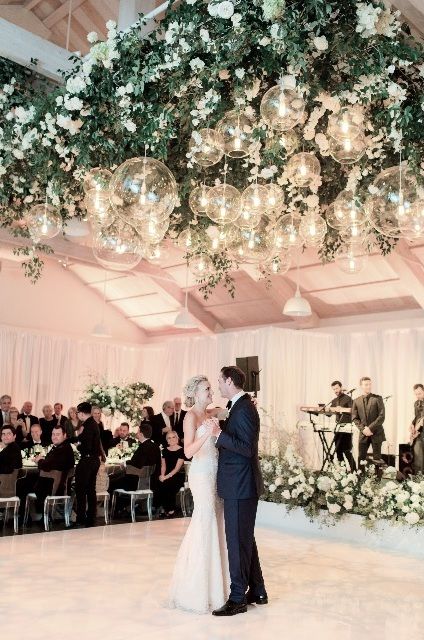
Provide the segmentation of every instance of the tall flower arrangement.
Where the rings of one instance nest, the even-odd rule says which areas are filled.
[[[118,412],[127,418],[133,423],[138,423],[141,421],[143,405],[154,395],[153,389],[147,384],[140,382],[131,383],[125,386],[120,386],[116,384],[96,383],[93,382],[88,385],[83,393],[83,400],[89,402],[102,408],[105,413],[113,416]]]

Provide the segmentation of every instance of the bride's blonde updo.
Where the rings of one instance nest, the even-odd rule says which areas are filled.
[[[204,375],[196,375],[189,379],[185,386],[183,390],[184,398],[184,402],[188,409],[189,408],[193,407],[195,403],[195,397],[199,384],[203,382],[208,382],[208,378]]]

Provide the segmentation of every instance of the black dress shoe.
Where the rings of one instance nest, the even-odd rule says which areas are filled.
[[[247,612],[247,606],[245,602],[241,603],[236,603],[229,599],[222,607],[216,610],[212,611],[212,615],[219,616],[231,616]]]
[[[268,597],[265,593],[265,595],[256,596],[249,590],[246,595],[247,602],[248,604],[252,604],[263,605],[268,604]]]

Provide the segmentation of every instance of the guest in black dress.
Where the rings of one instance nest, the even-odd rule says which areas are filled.
[[[184,469],[184,453],[183,449],[179,444],[178,434],[174,431],[171,431],[166,434],[167,447],[162,450],[161,475],[159,476],[158,497],[158,505],[163,506],[167,517],[171,517],[175,514],[176,502],[176,496],[181,487],[184,485],[185,478]]]
[[[43,417],[39,421],[40,426],[41,426],[44,439],[49,443],[51,443],[51,437],[53,428],[57,423],[57,419],[54,415],[52,405],[47,404],[42,407]]]
[[[142,410],[142,414],[141,423],[145,422],[152,423],[154,416],[154,411],[153,407],[149,406],[144,406]]]

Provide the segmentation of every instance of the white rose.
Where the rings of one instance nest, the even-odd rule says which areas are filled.
[[[235,70],[235,74],[237,78],[242,79],[244,78],[245,74],[245,73],[244,69],[240,68],[238,68]]]
[[[276,485],[275,484],[271,484],[269,487],[269,491],[272,493],[275,492],[276,488]]]
[[[218,12],[218,5],[215,3],[209,3],[208,8],[208,10],[209,14],[213,17],[217,16]]]
[[[205,42],[209,42],[210,40],[210,38],[208,30],[204,29],[200,29],[200,32],[199,32],[201,39]]]
[[[80,111],[83,107],[83,103],[78,97],[74,96],[71,99],[69,96],[65,96],[64,101],[64,107],[69,111]]]
[[[117,25],[115,21],[111,20],[110,20],[106,23],[106,27],[108,31],[115,30]]]
[[[316,37],[313,39],[313,43],[317,50],[320,51],[324,51],[328,49],[328,42],[325,36],[320,36],[322,37]]]
[[[123,122],[123,125],[129,132],[134,133],[136,130],[136,124],[131,120],[127,120]]]
[[[405,515],[405,519],[408,524],[413,525],[418,523],[420,519],[420,516],[415,512],[410,512]]]
[[[290,499],[291,495],[289,490],[284,490],[282,493],[282,497],[285,499]]]
[[[237,13],[235,13],[231,18],[232,23],[234,27],[234,28],[238,28],[240,24],[242,18],[241,14]]]
[[[329,513],[335,514],[341,511],[341,506],[337,503],[327,503]]]
[[[92,31],[87,34],[87,38],[88,42],[92,43],[92,44],[98,41],[98,35],[96,32]]]
[[[234,7],[233,3],[229,0],[224,0],[223,2],[219,3],[217,12],[219,17],[223,19],[228,19],[232,17],[234,13]]]

